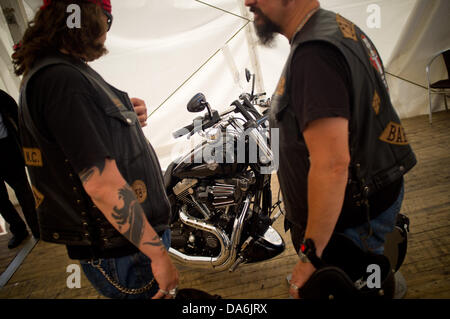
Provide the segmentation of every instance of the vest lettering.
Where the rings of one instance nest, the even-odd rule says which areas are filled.
[[[40,150],[36,148],[23,148],[25,162],[27,166],[43,167],[42,155]]]
[[[408,145],[409,143],[406,137],[404,129],[400,124],[392,122],[390,122],[379,138],[381,140],[388,143],[396,145]]]
[[[396,133],[397,131],[395,126],[391,125],[390,128],[390,132],[388,137],[387,140],[392,142],[392,140],[393,142],[396,136]]]

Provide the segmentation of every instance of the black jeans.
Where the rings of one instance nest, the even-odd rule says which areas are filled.
[[[9,225],[11,233],[18,234],[26,230],[25,224],[9,199],[6,187],[5,182],[13,189],[15,194],[22,209],[23,214],[29,227],[32,232],[34,237],[39,238],[39,229],[37,219],[37,215],[34,198],[26,174],[23,158],[14,140],[10,137],[0,139],[0,148],[2,156],[0,158],[0,213]]]

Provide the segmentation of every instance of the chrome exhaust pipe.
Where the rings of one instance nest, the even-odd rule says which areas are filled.
[[[216,257],[209,257],[195,256],[187,255],[171,247],[169,249],[169,253],[178,261],[182,263],[190,264],[194,267],[207,268],[214,268],[224,263],[229,257],[231,248],[231,244],[229,239],[226,233],[216,227],[205,222],[197,219],[190,216],[186,213],[186,206],[183,206],[179,212],[180,220],[185,224],[189,226],[209,232],[215,235],[219,240],[221,246],[221,250],[220,254]]]
[[[234,263],[236,259],[237,253],[237,249],[240,242],[244,221],[247,214],[249,210],[251,197],[252,196],[248,195],[244,202],[244,206],[241,213],[235,220],[231,237],[231,241],[232,245],[230,255],[226,262],[219,268],[223,269],[221,270],[230,268]]]
[[[201,220],[192,217],[186,213],[186,206],[182,207],[179,213],[181,221],[186,225],[212,233],[218,238],[221,246],[221,251],[219,255],[215,257],[207,257],[187,255],[171,247],[169,249],[169,254],[174,257],[174,259],[184,264],[188,264],[196,268],[203,268],[219,270],[223,270],[232,266],[236,258],[238,245],[240,240],[243,227],[243,222],[248,212],[250,204],[250,196],[248,196],[244,203],[244,207],[240,215],[235,220],[231,237],[231,242],[226,233],[216,227]]]

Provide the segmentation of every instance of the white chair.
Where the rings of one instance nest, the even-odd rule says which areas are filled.
[[[432,105],[431,94],[440,94],[444,96],[445,107],[448,112],[447,95],[450,91],[450,78],[449,80],[450,72],[450,49],[445,49],[435,54],[430,60],[426,67],[427,80],[428,86],[429,112],[429,117],[430,125],[432,122]],[[430,70],[431,66],[435,59],[442,55],[447,69],[447,79],[443,79],[433,83],[431,83],[430,76]]]

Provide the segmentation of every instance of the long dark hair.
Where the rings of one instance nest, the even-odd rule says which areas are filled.
[[[103,44],[97,41],[107,30],[107,26],[102,18],[103,12],[100,6],[96,4],[83,2],[83,0],[71,0],[70,3],[77,3],[81,9],[81,28],[71,28],[67,27],[67,19],[69,15],[66,11],[68,3],[61,1],[54,1],[44,9],[38,11],[25,32],[20,44],[15,46],[15,51],[12,55],[12,60],[16,76],[26,75],[38,59],[43,57],[48,54],[62,49],[66,50],[69,54],[75,57],[82,58],[87,61],[91,61],[96,59],[107,53],[107,51]]]

